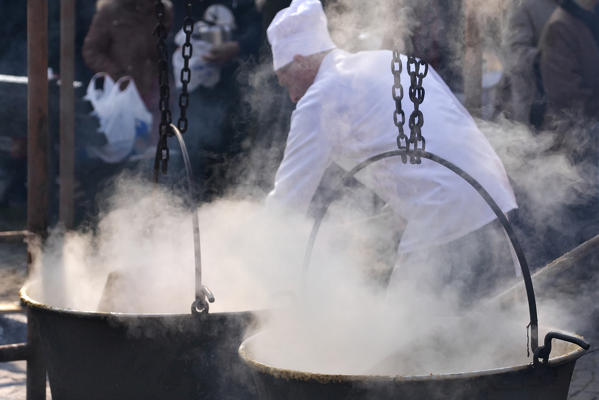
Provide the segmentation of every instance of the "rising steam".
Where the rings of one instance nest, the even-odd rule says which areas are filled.
[[[188,313],[194,297],[194,259],[191,224],[191,213],[199,212],[202,251],[203,283],[213,291],[217,301],[210,307],[213,312],[272,309],[262,321],[263,339],[254,350],[261,360],[282,367],[317,372],[357,374],[432,374],[470,371],[526,363],[526,329],[528,315],[520,306],[506,311],[497,307],[463,309],[451,294],[451,288],[441,296],[415,281],[407,280],[392,293],[386,292],[386,276],[394,264],[393,257],[381,258],[381,254],[395,254],[397,242],[390,228],[401,231],[401,222],[387,218],[369,219],[372,209],[357,207],[355,197],[337,204],[325,222],[307,273],[303,269],[303,257],[312,221],[303,216],[273,213],[257,201],[222,199],[193,211],[174,195],[129,179],[122,179],[105,204],[97,226],[80,232],[54,232],[40,253],[32,280],[37,299],[54,306],[89,311],[99,311],[111,273],[118,287],[105,311],[140,313]],[[573,202],[573,193],[587,190],[585,181],[564,155],[548,152],[550,137],[533,136],[526,128],[507,121],[479,123],[503,161],[510,176],[527,199],[527,217],[540,233],[544,225],[553,224],[564,203]],[[381,48],[390,31],[399,47],[404,48],[416,24],[409,6],[412,1],[374,1],[342,0],[326,5],[333,38],[340,47],[352,50]],[[274,109],[281,113],[284,92],[273,84],[270,60],[266,59],[249,78],[253,90],[246,97],[255,115],[281,129],[289,115],[272,118]],[[260,191],[247,182],[235,190],[235,198],[254,198],[268,190],[263,183],[271,180],[280,158],[282,140],[259,145],[244,167],[244,180],[261,183]],[[505,9],[505,1],[471,0],[478,17],[483,21],[497,18]],[[560,314],[552,309],[543,314],[548,317]],[[459,7],[456,0],[447,7]]]

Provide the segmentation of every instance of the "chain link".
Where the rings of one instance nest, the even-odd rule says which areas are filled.
[[[180,115],[177,124],[180,132],[185,133],[188,127],[188,122],[186,114],[186,110],[189,104],[189,98],[188,87],[191,77],[191,71],[189,67],[189,61],[192,55],[191,35],[192,35],[194,26],[192,18],[192,0],[188,0],[186,4],[186,15],[183,24],[183,30],[185,34],[185,41],[182,47],[182,55],[184,63],[180,73],[180,78],[182,85],[182,89],[179,98]]]
[[[156,152],[154,167],[154,180],[158,182],[158,174],[160,169],[164,175],[167,171],[170,154],[167,142],[168,136],[173,136],[170,126],[172,119],[170,108],[170,93],[168,63],[168,52],[166,44],[167,31],[164,24],[165,14],[165,9],[162,0],[155,0],[155,11],[157,18],[157,24],[154,30],[154,34],[157,38],[159,87],[160,89],[159,110],[161,114],[161,119],[159,127],[159,137]],[[186,115],[186,111],[189,104],[189,100],[188,85],[191,79],[191,71],[189,67],[189,61],[192,55],[191,35],[193,31],[192,8],[192,0],[187,0],[186,7],[186,14],[184,21],[183,30],[185,34],[185,41],[182,47],[182,55],[185,62],[180,74],[180,79],[182,83],[182,90],[179,98],[180,116],[177,124],[181,133],[185,132],[188,127],[188,121]]]
[[[154,165],[154,180],[157,181],[160,168],[162,173],[166,173],[169,159],[169,150],[167,144],[167,139],[169,131],[169,126],[171,122],[171,114],[169,106],[170,98],[170,94],[168,70],[168,55],[166,43],[166,38],[167,32],[164,24],[165,12],[164,5],[161,0],[155,0],[155,10],[158,22],[154,30],[154,34],[157,38],[157,47],[159,60],[158,63],[158,70],[160,93],[159,106],[159,110],[161,114],[161,119],[159,127],[159,136]]]
[[[411,164],[421,164],[420,152],[425,150],[426,143],[421,131],[424,121],[424,117],[422,112],[419,108],[424,100],[425,94],[425,90],[422,84],[428,72],[428,64],[422,60],[418,60],[413,56],[408,56],[407,67],[407,71],[410,77],[409,97],[415,107],[410,116],[408,124],[410,131],[409,139],[404,132],[404,127],[406,119],[405,114],[402,108],[402,102],[404,95],[404,90],[401,81],[402,64],[399,50],[394,50],[391,64],[391,68],[394,78],[394,84],[392,88],[392,96],[396,107],[393,116],[394,124],[398,128],[397,145],[399,150],[404,150],[405,154],[400,155],[403,163],[407,163],[407,156],[409,155]]]
[[[394,78],[394,84],[392,88],[392,96],[396,106],[393,116],[394,124],[398,128],[397,145],[400,150],[408,151],[408,139],[404,132],[405,114],[402,108],[402,103],[404,92],[401,80],[402,64],[399,51],[395,50],[393,52],[393,58],[391,64],[391,68]],[[407,162],[407,158],[405,154],[400,155],[404,164]]]
[[[407,70],[410,77],[411,84],[409,90],[409,97],[414,105],[414,109],[409,118],[410,137],[407,145],[410,158],[410,163],[415,164],[421,164],[421,159],[419,153],[425,151],[426,143],[421,131],[424,124],[424,117],[422,112],[419,108],[424,100],[425,94],[425,90],[423,86],[423,80],[426,76],[428,72],[428,64],[422,60],[418,60],[413,56],[409,56],[407,63]]]

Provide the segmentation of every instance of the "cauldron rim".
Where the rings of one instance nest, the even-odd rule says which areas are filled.
[[[78,310],[67,308],[63,308],[43,303],[33,298],[28,292],[30,285],[26,284],[19,290],[21,304],[31,309],[35,309],[48,312],[54,312],[69,315],[75,317],[87,319],[110,319],[114,318],[123,319],[137,319],[141,318],[148,319],[186,318],[192,315],[191,312],[185,314],[175,313],[127,313],[111,312],[89,311]],[[265,310],[249,310],[245,311],[223,312],[210,312],[208,315],[215,318],[226,317],[243,316],[249,314],[259,314]]]
[[[239,355],[243,362],[251,368],[271,376],[288,380],[315,381],[322,383],[327,383],[334,382],[338,383],[345,382],[351,383],[360,382],[375,382],[428,381],[462,379],[493,375],[497,375],[533,369],[532,362],[513,366],[458,373],[446,373],[423,375],[370,375],[348,374],[329,374],[312,372],[275,367],[262,362],[258,361],[251,357],[248,344],[264,333],[264,331],[255,334],[245,339],[241,344],[238,350]],[[567,342],[568,350],[571,346],[574,349],[555,357],[550,358],[548,366],[553,367],[574,361],[581,357],[587,351],[579,347]],[[582,336],[570,332],[554,329],[550,330],[577,337],[582,339]]]

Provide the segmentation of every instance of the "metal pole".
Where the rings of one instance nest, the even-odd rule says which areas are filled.
[[[59,180],[60,184],[59,197],[59,219],[67,229],[73,228],[74,212],[74,201],[73,197],[74,185],[74,90],[73,86],[74,78],[74,42],[75,20],[75,0],[61,0],[60,17],[60,109],[60,125]]]
[[[533,281],[536,286],[541,288],[541,292],[551,292],[552,294],[558,292],[563,288],[568,288],[573,287],[574,283],[582,279],[586,278],[586,275],[595,275],[599,269],[599,266],[593,263],[583,262],[588,258],[599,254],[599,234],[592,238],[554,260],[550,263],[536,271],[532,276]],[[490,303],[498,302],[506,307],[521,300],[523,286],[521,281],[488,301]]]
[[[7,362],[25,360],[28,358],[29,346],[25,343],[19,343],[17,344],[9,344],[0,346],[0,362]]]
[[[30,309],[27,309],[27,372],[26,395],[27,400],[46,400],[46,370],[41,347],[38,322]]]
[[[23,243],[25,239],[26,239],[30,236],[28,231],[24,230],[20,230],[22,231],[10,231],[0,232],[0,243]]]
[[[465,25],[464,29],[465,35],[464,72],[464,84],[465,106],[474,116],[480,116],[482,104],[482,51],[480,27],[478,21],[476,7],[476,0],[463,0],[463,9],[465,21]]]
[[[47,72],[48,64],[48,5],[46,0],[27,0],[27,36],[28,72],[28,151],[27,155],[28,165],[27,226],[29,232],[44,235],[47,227],[48,201],[48,86]],[[27,339],[30,353],[27,363],[27,386],[26,391],[28,400],[46,400],[46,373],[41,351],[37,322],[28,310]],[[32,255],[29,249],[27,254],[31,260]]]

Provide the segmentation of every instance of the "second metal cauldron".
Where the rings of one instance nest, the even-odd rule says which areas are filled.
[[[356,400],[374,399],[379,400],[446,399],[525,400],[566,400],[572,373],[577,359],[586,351],[572,343],[562,342],[555,346],[548,365],[535,367],[530,364],[467,373],[415,376],[334,375],[313,373],[283,369],[262,362],[252,351],[253,344],[260,339],[261,333],[244,341],[239,350],[240,356],[254,371],[259,399],[313,400],[348,399]]]
[[[246,329],[253,322],[253,314],[249,312],[227,313],[214,313],[199,317],[181,314],[164,315],[120,314],[85,312],[54,308],[36,301],[25,286],[21,291],[21,299],[39,325],[42,348],[45,359],[53,400],[134,399],[211,399],[218,400],[255,398],[247,369],[239,360],[237,350]]]

